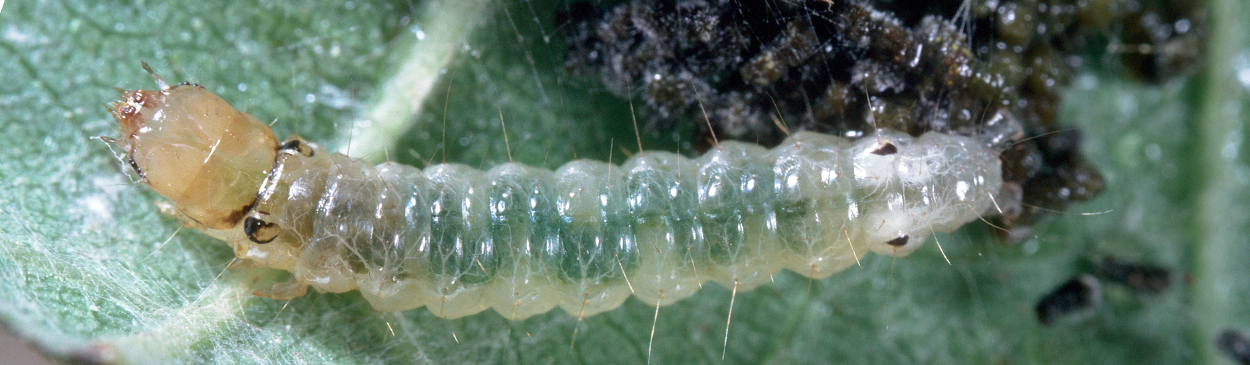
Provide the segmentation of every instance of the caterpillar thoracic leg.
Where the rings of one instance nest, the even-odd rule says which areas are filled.
[[[997,152],[971,138],[932,132],[916,137],[887,130],[859,140],[802,131],[772,150],[729,140],[695,160],[669,152],[641,152],[618,167],[597,161],[575,160],[554,171],[509,162],[484,171],[457,164],[440,164],[421,169],[390,163],[372,166],[296,138],[281,144],[264,124],[197,85],[169,86],[158,79],[159,90],[133,90],[111,106],[124,136],[116,141],[146,184],[173,202],[183,223],[231,243],[238,257],[293,273],[293,287],[276,294],[298,294],[307,286],[326,293],[359,290],[378,311],[399,311],[429,305],[440,317],[455,318],[491,308],[510,318],[523,318],[559,307],[582,316],[613,309],[632,294],[650,305],[669,304],[693,294],[706,279],[741,291],[766,283],[781,268],[818,279],[855,263],[866,250],[900,257],[914,251],[934,230],[949,231],[975,219],[990,206],[1002,182]]]

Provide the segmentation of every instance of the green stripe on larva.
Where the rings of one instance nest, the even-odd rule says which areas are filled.
[[[449,163],[421,169],[389,163],[372,166],[297,139],[278,144],[267,127],[196,85],[168,86],[158,79],[161,90],[131,92],[113,108],[124,135],[118,142],[148,185],[174,202],[184,223],[231,243],[239,257],[294,273],[292,282],[266,295],[298,296],[309,286],[324,293],[357,290],[380,312],[426,307],[439,317],[456,318],[492,308],[509,318],[523,318],[559,307],[568,312],[590,315],[615,308],[632,294],[650,305],[668,304],[691,295],[707,280],[746,290],[764,283],[781,268],[814,278],[826,277],[851,265],[869,251],[898,256],[910,254],[934,231],[951,231],[986,212],[1002,183],[998,153],[968,137],[930,132],[918,137],[886,130],[858,140],[802,131],[772,150],[745,143],[725,142],[695,160],[668,152],[643,151],[619,166],[597,161],[575,160],[554,171],[508,162],[485,171]]]

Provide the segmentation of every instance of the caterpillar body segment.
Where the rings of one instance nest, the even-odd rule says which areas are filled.
[[[650,305],[668,304],[694,294],[706,280],[745,290],[762,284],[782,268],[813,278],[824,278],[853,264],[869,251],[898,256],[910,254],[934,231],[950,231],[978,217],[990,205],[1002,182],[998,153],[968,137],[935,133],[914,137],[888,130],[857,140],[801,131],[775,149],[729,141],[695,159],[667,152],[644,151],[620,165],[578,159],[553,171],[509,162],[484,171],[457,164],[434,165],[424,169],[390,163],[373,166],[295,138],[279,145],[269,128],[195,84],[131,92],[112,106],[124,134],[117,144],[127,151],[143,181],[175,204],[183,221],[231,244],[238,257],[293,273],[291,296],[309,286],[324,293],[357,290],[380,312],[426,307],[439,317],[454,318],[492,309],[514,320],[558,308],[586,316],[615,308],[632,294]]]

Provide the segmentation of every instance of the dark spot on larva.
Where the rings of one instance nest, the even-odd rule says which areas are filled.
[[[144,177],[144,173],[140,167],[137,164],[133,158],[134,157],[128,157],[128,160],[127,158],[129,164],[139,177],[142,178]]]
[[[1215,345],[1219,350],[1240,364],[1250,365],[1250,340],[1240,331],[1229,329],[1225,329],[1217,336]]]
[[[237,224],[240,220],[245,215],[253,209],[257,202],[256,198],[252,198],[254,199],[246,205],[240,208],[233,211],[227,216],[222,221],[228,225],[233,226]]]
[[[1044,297],[1036,305],[1035,310],[1039,321],[1043,324],[1049,324],[1061,317],[1091,310],[1101,302],[1101,288],[1098,280],[1089,275],[1082,275],[1066,282]]]
[[[315,153],[312,148],[305,143],[299,139],[293,139],[283,144],[279,147],[279,151],[293,151],[302,155],[306,157],[312,157]]]
[[[1098,268],[1098,275],[1108,281],[1124,285],[1139,293],[1155,295],[1165,292],[1170,285],[1170,270],[1158,266],[1142,263],[1126,261],[1112,256],[1103,258]]]
[[[905,246],[908,242],[909,238],[908,234],[888,241],[885,244],[896,247],[900,247]]]
[[[890,155],[894,154],[898,152],[898,148],[893,143],[889,142],[885,142],[885,143],[876,149],[871,152],[871,153],[882,156]]]
[[[263,221],[254,217],[247,217],[244,223],[244,231],[250,240],[256,243],[261,244],[269,243],[275,239],[281,231],[280,227],[277,224]]]

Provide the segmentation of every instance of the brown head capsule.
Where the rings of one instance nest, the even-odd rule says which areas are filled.
[[[111,104],[111,112],[123,133],[116,143],[128,153],[131,164],[153,190],[172,201],[185,219],[211,229],[229,229],[239,222],[252,204],[258,187],[274,163],[278,142],[268,127],[250,115],[237,111],[220,98],[197,85],[184,84],[171,87],[153,72],[159,90],[136,90],[123,93],[123,97]]]

